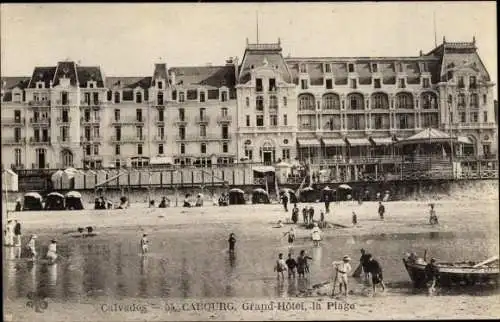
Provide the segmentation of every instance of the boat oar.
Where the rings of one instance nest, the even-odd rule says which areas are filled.
[[[358,278],[361,276],[362,268],[361,262],[357,267],[353,274],[352,273],[352,277]]]
[[[338,268],[336,264],[336,269],[335,276],[332,287],[332,292],[331,296],[333,297],[335,294],[335,289],[338,277]]]
[[[499,257],[498,256],[494,256],[490,258],[471,267],[475,268],[479,268],[478,267],[486,265],[499,259]]]

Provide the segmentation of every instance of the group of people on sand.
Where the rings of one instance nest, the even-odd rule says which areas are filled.
[[[288,253],[288,259],[285,261],[282,253],[279,254],[274,270],[277,274],[277,279],[285,280],[284,273],[286,270],[288,273],[288,279],[295,279],[297,273],[298,278],[305,278],[305,275],[310,272],[309,267],[308,260],[312,260],[312,257],[306,255],[305,250],[301,250],[299,255],[296,260],[292,256],[291,252]]]

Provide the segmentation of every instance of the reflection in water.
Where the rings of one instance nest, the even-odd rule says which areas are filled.
[[[383,267],[386,282],[400,293],[411,289],[410,280],[401,260],[402,254],[409,251],[415,251],[422,255],[426,248],[432,256],[449,261],[458,260],[480,261],[498,253],[498,235],[491,239],[465,233],[453,235],[440,233],[430,238],[430,234],[403,234],[404,238],[397,234],[363,236],[349,237],[325,237],[321,247],[312,247],[309,243],[297,245],[293,253],[295,259],[302,248],[314,259],[310,262],[311,268],[307,278],[287,279],[278,285],[273,269],[277,251],[283,248],[282,240],[264,237],[246,240],[238,245],[238,254],[226,252],[227,244],[217,242],[218,230],[214,229],[202,235],[186,239],[184,232],[155,237],[155,244],[171,246],[160,249],[152,256],[140,257],[133,238],[125,234],[111,237],[100,236],[96,240],[85,239],[61,238],[61,261],[56,265],[48,266],[22,260],[17,265],[12,261],[7,260],[4,267],[5,288],[10,297],[25,297],[29,291],[43,291],[56,299],[74,300],[84,297],[95,298],[104,295],[111,297],[184,297],[254,297],[281,296],[285,293],[291,296],[307,290],[310,285],[325,282],[332,276],[331,262],[347,254],[355,259],[352,264],[354,269],[361,246],[374,255]],[[6,259],[16,257],[15,248],[6,248],[4,254]]]
[[[277,281],[276,290],[276,296],[279,297],[286,297],[285,286],[284,280],[280,279]]]

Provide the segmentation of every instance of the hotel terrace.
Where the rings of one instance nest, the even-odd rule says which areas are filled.
[[[448,42],[443,38],[443,43],[427,53],[411,57],[283,57],[280,41],[270,44],[247,44],[242,59],[228,58],[224,66],[169,67],[165,63],[155,64],[152,74],[142,77],[106,77],[99,66],[81,66],[71,61],[58,62],[55,66],[35,67],[30,77],[1,77],[2,167],[16,170],[29,169],[140,167],[168,164],[210,167],[239,163],[273,164],[283,161],[290,163],[303,160],[313,167],[331,169],[342,172],[366,172],[369,165],[376,163],[380,172],[405,156],[434,155],[447,158],[497,159],[497,125],[494,113],[494,85],[478,54],[475,42]],[[360,163],[362,168],[346,166]]]

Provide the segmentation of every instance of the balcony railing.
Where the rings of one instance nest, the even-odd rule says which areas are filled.
[[[25,118],[23,117],[19,118],[7,118],[1,119],[1,124],[4,126],[18,126],[25,125]]]
[[[176,124],[185,124],[189,121],[188,120],[186,117],[182,118],[177,117],[174,121]]]
[[[61,107],[74,105],[71,103],[73,103],[72,101],[68,100],[65,102],[64,102],[61,100],[56,100],[56,106]]]
[[[453,124],[451,126],[448,124],[444,125],[445,130],[450,130],[450,126],[452,130],[467,129],[493,129],[497,128],[497,124],[494,122],[481,123],[479,122],[469,122],[465,123],[461,123]]]
[[[29,122],[33,125],[50,125],[51,123],[51,122],[50,118],[30,118]]]
[[[57,117],[59,118],[56,118],[56,123],[59,124],[67,123],[71,123],[72,120],[71,117],[68,117],[65,119],[61,117]]]
[[[218,120],[217,118],[218,123],[228,123],[232,122],[232,120],[231,116],[227,115],[222,115],[218,116]]]
[[[112,142],[117,143],[115,142],[128,143],[141,143],[145,141],[145,137],[144,136],[140,137],[134,136],[122,136],[119,138],[115,137],[117,136],[112,136],[111,139]]]
[[[134,118],[124,119],[120,118],[119,120],[113,119],[111,123],[113,124],[111,125],[144,125],[145,121],[144,117],[139,120],[140,119]]]
[[[195,121],[197,123],[201,124],[205,124],[209,123],[209,117],[205,115],[206,116],[196,116]]]
[[[5,138],[3,139],[2,140],[2,144],[5,145],[22,145],[26,144],[26,138]]]
[[[58,142],[61,143],[67,144],[71,143],[71,138],[70,136],[64,137],[62,136],[58,136],[57,139]]]
[[[34,100],[30,101],[29,100],[28,105],[31,107],[35,107],[39,106],[43,107],[47,107],[51,105],[50,102],[51,104],[50,100],[43,100],[39,101]]]
[[[103,138],[100,136],[89,136],[91,137],[84,136],[80,136],[80,141],[84,143],[87,142],[101,142]]]
[[[49,137],[44,140],[45,139],[41,138],[30,137],[29,143],[32,145],[50,145],[51,143],[51,138]]]
[[[154,139],[153,137],[154,142],[165,142],[166,140],[166,136],[154,136]]]
[[[178,135],[175,137],[176,141],[189,141],[193,142],[214,141],[221,141],[230,140],[232,139],[231,135],[221,136],[223,135],[221,135],[210,134],[205,136],[195,135],[188,135],[182,136]]]
[[[80,123],[83,124],[96,123],[100,123],[101,121],[100,117],[98,118],[89,118],[81,117],[80,119]]]
[[[161,125],[165,123],[166,122],[166,118],[165,117],[161,119],[158,117],[156,117],[154,121],[155,121],[156,124],[160,124]]]
[[[25,165],[21,163],[19,164],[11,164],[11,169],[15,171],[17,170],[21,170],[25,169]]]
[[[93,101],[93,100],[89,102],[85,101],[80,101],[80,107],[99,107],[105,103],[102,101]]]

